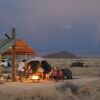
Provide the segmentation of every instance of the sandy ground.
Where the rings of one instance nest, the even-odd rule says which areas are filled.
[[[5,94],[10,94],[8,95],[15,93],[19,93],[24,91],[24,92],[28,91],[27,92],[31,91],[29,92],[42,89],[46,89],[58,86],[66,82],[70,84],[73,84],[77,86],[88,83],[93,82],[99,80],[100,80],[100,77],[75,77],[74,79],[70,80],[66,80],[57,82],[53,81],[44,81],[46,80],[42,81],[36,83],[31,81],[30,82],[26,82],[26,81],[22,83],[20,82],[7,82],[4,84],[0,85],[0,91],[4,93]]]

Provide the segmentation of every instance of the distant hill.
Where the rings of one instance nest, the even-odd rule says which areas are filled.
[[[49,54],[48,53],[45,57],[44,55],[44,58],[77,58],[77,56],[69,52],[64,51],[60,51],[60,52]]]

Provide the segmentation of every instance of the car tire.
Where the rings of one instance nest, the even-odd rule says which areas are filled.
[[[72,71],[67,68],[65,68],[63,69],[64,73],[64,79],[72,79]]]
[[[65,74],[63,78],[63,80],[67,80],[68,78],[66,74]]]

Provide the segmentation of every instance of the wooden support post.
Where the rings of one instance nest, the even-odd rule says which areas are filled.
[[[25,58],[26,62],[25,65],[25,69],[27,69],[27,66],[28,56],[26,52]]]
[[[0,77],[1,75],[1,53],[0,55]]]
[[[16,81],[16,57],[15,44],[12,46],[12,80],[15,81]],[[16,36],[15,32],[15,28],[12,28],[12,40],[14,40]]]

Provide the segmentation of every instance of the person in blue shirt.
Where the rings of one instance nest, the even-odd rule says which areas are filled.
[[[26,69],[27,77],[30,79],[33,72],[30,65],[29,64],[27,71]]]

